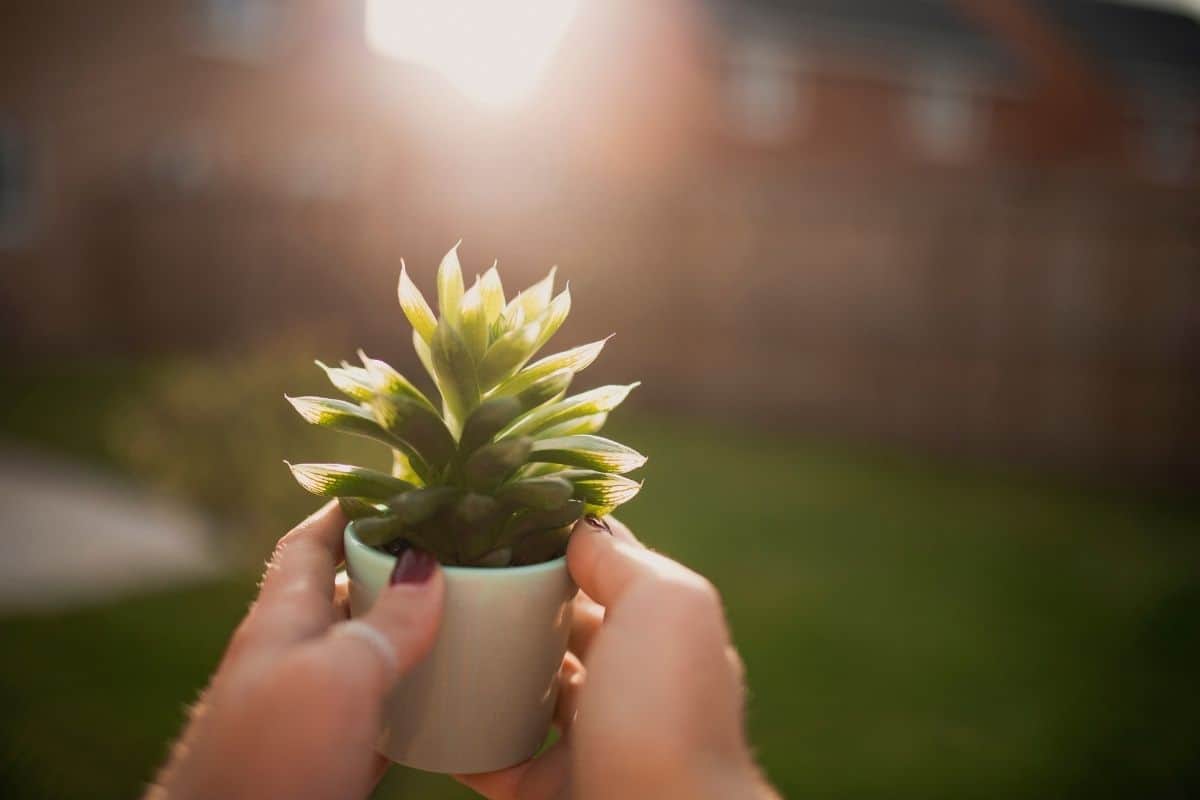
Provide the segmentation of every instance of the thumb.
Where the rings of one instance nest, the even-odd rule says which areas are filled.
[[[434,557],[425,551],[408,549],[399,558],[388,585],[380,591],[369,611],[361,617],[335,626],[329,638],[347,659],[364,666],[371,664],[381,679],[379,685],[383,691],[389,690],[396,679],[410,671],[432,648],[441,622],[444,596],[444,577]],[[348,655],[350,649],[357,651],[355,656]]]

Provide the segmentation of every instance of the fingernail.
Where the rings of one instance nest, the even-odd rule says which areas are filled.
[[[409,548],[403,552],[397,561],[390,578],[390,583],[394,585],[401,584],[421,584],[426,582],[435,571],[437,562],[433,555],[425,551],[414,548]]]
[[[594,515],[589,514],[583,518],[586,523],[594,529],[611,535],[612,531],[606,521]]]

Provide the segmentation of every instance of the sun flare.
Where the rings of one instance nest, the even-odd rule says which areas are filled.
[[[487,0],[368,0],[366,11],[367,39],[374,49],[391,57],[423,65],[441,74],[466,95],[482,103],[499,106],[515,103],[532,92],[577,11],[578,0],[525,0],[509,3]]]

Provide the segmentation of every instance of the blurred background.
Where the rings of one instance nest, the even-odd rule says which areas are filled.
[[[0,383],[0,796],[129,798],[150,779],[248,602],[275,539],[316,504],[293,483],[281,460],[381,462],[386,454],[304,426],[281,398],[325,389],[311,359],[348,359],[359,346],[422,379],[394,293],[401,259],[427,292],[439,257],[458,240],[468,274],[498,262],[510,290],[532,283],[555,263],[573,288],[575,313],[555,342],[568,346],[618,333],[582,383],[644,381],[609,429],[650,456],[644,492],[623,514],[647,542],[703,571],[721,587],[749,675],[749,733],[772,782],[794,797],[1200,797],[1200,30],[1197,4],[1043,0],[532,0],[525,2],[382,0],[12,0],[0,15]],[[394,769],[379,797],[466,798],[449,779]]]

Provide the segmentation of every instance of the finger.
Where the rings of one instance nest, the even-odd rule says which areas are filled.
[[[335,612],[334,615],[336,620],[342,621],[350,618],[350,606],[349,583],[348,575],[344,570],[338,572],[334,581],[333,604]]]
[[[279,542],[265,572],[260,593],[245,623],[248,638],[259,648],[293,643],[321,633],[334,622],[332,599],[335,567],[343,558],[343,532],[347,521],[334,500],[326,505],[283,537]]]
[[[550,800],[565,796],[570,776],[570,746],[564,738],[535,758],[512,767],[494,772],[463,775],[454,775],[455,779],[490,800]]]
[[[559,674],[559,692],[554,712],[554,723],[561,733],[566,733],[574,721],[578,708],[578,703],[586,678],[586,671],[584,666],[577,656],[571,653],[566,653]]]
[[[609,515],[603,519],[612,535],[618,539],[634,543],[641,544],[640,540],[636,537],[628,526],[614,516]]]
[[[444,594],[444,577],[433,556],[419,550],[407,550],[398,561],[390,584],[381,591],[368,613],[357,619],[334,626],[324,643],[336,656],[346,680],[370,687],[371,693],[381,695],[390,690],[396,679],[407,672],[429,652],[435,641],[442,614]]]
[[[573,602],[572,625],[569,636],[569,649],[581,659],[585,659],[592,642],[603,624],[604,616],[604,609],[584,592],[579,592]]]
[[[704,579],[671,559],[646,549],[639,543],[597,529],[591,525],[580,523],[575,526],[568,545],[567,560],[569,570],[576,584],[600,605],[611,608],[633,585],[655,583],[704,584]],[[607,526],[611,529],[616,521],[610,521]]]

